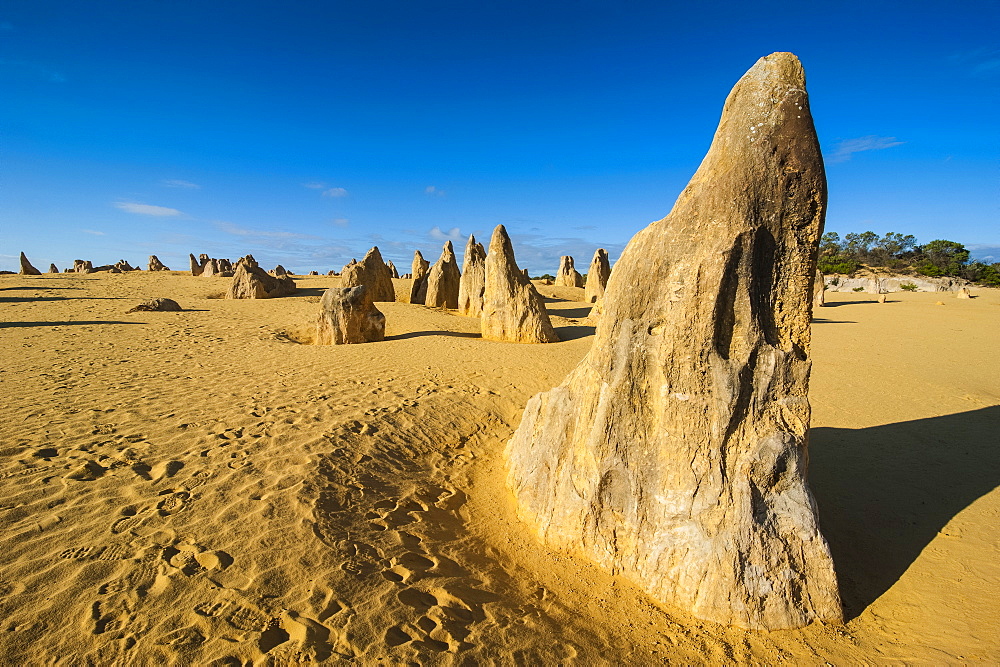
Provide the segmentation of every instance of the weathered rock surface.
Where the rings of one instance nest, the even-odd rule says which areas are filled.
[[[390,271],[392,278],[396,279],[401,278],[396,267],[390,259],[386,264],[387,267]]]
[[[343,268],[341,275],[341,283],[343,287],[354,287],[366,284],[369,288],[372,301],[395,302],[395,294],[390,271],[383,260],[378,247],[374,246],[368,252],[360,264],[354,260]]]
[[[189,257],[190,269],[192,276],[200,276],[202,272],[202,266],[193,254],[189,253]]]
[[[333,288],[326,290],[321,300],[316,333],[316,344],[321,345],[349,344],[371,342],[384,340],[385,330],[385,316],[375,306],[371,296],[371,289],[367,284],[355,287],[345,288]]]
[[[499,225],[494,229],[485,263],[485,282],[481,323],[482,338],[492,340],[523,343],[543,343],[558,342],[558,338],[540,296],[531,282],[517,267],[511,242],[503,225]]]
[[[521,513],[550,545],[579,551],[614,572],[627,576],[658,600],[714,622],[754,629],[798,628],[813,621],[840,622],[842,613],[832,559],[818,525],[815,502],[806,482],[811,298],[826,202],[825,174],[798,59],[780,52],[759,60],[738,82],[726,102],[711,149],[668,216],[639,232],[630,242],[610,277],[591,351],[559,387],[532,397],[506,450],[510,483]]]
[[[415,251],[411,268],[413,282],[411,286],[410,304],[424,304],[426,300],[427,285],[427,281],[430,265],[429,261],[425,260],[419,250]]]
[[[555,285],[560,286],[579,287],[583,287],[583,279],[581,274],[575,270],[574,259],[570,256],[562,256],[560,260],[560,265],[555,278]]]
[[[964,287],[959,289],[956,293],[956,298],[961,299],[971,299],[972,296],[968,288]]]
[[[176,301],[168,298],[156,298],[141,303],[126,312],[129,313],[143,311],[181,311],[182,309]]]
[[[121,259],[113,265],[113,268],[123,273],[133,271],[138,269],[131,266],[128,261]]]
[[[823,274],[817,268],[816,276],[814,280],[813,291],[813,307],[825,307],[825,291],[826,287]]]
[[[58,268],[54,263],[50,263],[50,266],[48,272],[50,274],[56,274],[60,273]]]
[[[877,277],[879,290],[884,293],[890,293],[904,291],[903,286],[914,286],[911,291],[926,292],[945,292],[956,291],[971,284],[965,279],[954,277],[937,277],[915,276],[895,274],[879,274]],[[858,276],[851,276],[839,274],[828,274],[824,276],[827,292],[852,292],[861,286],[862,290],[870,293],[873,277],[868,275]]]
[[[22,251],[20,254],[20,266],[19,275],[41,275],[41,271],[34,267]]]
[[[594,303],[603,297],[611,271],[609,259],[607,251],[602,248],[596,250],[588,271],[585,287],[585,300],[589,303]]]
[[[147,267],[149,271],[169,271],[169,268],[162,264],[156,255],[150,255],[148,261]]]
[[[283,277],[287,275],[287,271],[282,265],[278,264],[270,273],[277,277]]]
[[[94,272],[94,268],[90,260],[74,260],[74,265],[73,270],[77,273],[88,274]]]
[[[465,250],[458,294],[458,314],[474,317],[480,316],[482,312],[485,283],[485,263],[486,253],[484,247],[475,240],[474,236],[470,235]]]
[[[442,249],[442,254],[430,270],[427,281],[427,290],[425,303],[428,307],[437,308],[458,309],[458,295],[460,284],[460,274],[451,240],[446,242]]]
[[[226,299],[258,299],[279,297],[292,294],[297,290],[294,280],[287,276],[279,278],[270,275],[258,266],[257,262],[249,255],[238,261],[232,282],[226,295]]]

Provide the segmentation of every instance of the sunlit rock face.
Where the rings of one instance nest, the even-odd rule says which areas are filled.
[[[640,585],[655,599],[711,621],[751,629],[783,629],[843,619],[830,549],[819,530],[815,502],[806,482],[810,324],[817,250],[826,208],[825,174],[798,59],[778,52],[760,60],[739,81],[727,99],[710,151],[669,215],[635,235],[610,276],[591,351],[561,385],[532,398],[506,450],[509,482],[521,514],[550,545],[577,551]]]
[[[485,263],[485,279],[481,331],[484,339],[520,343],[551,343],[559,340],[540,296],[528,277],[517,267],[511,242],[503,225],[499,225],[494,229]]]
[[[485,288],[485,265],[486,253],[482,244],[476,242],[474,235],[470,235],[465,250],[459,287],[458,302],[458,314],[474,317],[481,316],[483,305],[483,296]]]

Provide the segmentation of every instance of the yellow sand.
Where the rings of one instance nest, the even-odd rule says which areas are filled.
[[[655,605],[633,586],[570,554],[547,550],[515,516],[505,484],[502,451],[529,396],[558,384],[585,353],[591,341],[582,289],[542,287],[562,344],[514,345],[480,340],[477,320],[405,303],[384,303],[388,341],[330,348],[305,344],[320,295],[338,278],[301,278],[298,296],[264,301],[218,300],[229,280],[143,272],[123,275],[0,276],[1,416],[0,656],[4,664],[208,664],[280,664],[353,658],[362,663],[481,664],[615,664],[755,662],[809,664],[992,662],[1000,661],[1000,490],[1000,344],[1000,292],[981,289],[972,301],[946,294],[892,294],[885,305],[864,294],[831,294],[814,327],[812,483],[837,566],[848,621],[842,626],[758,634],[721,627]],[[184,313],[124,313],[142,299],[174,297]]]

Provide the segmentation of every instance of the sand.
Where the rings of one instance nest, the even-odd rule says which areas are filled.
[[[817,312],[813,346],[811,480],[841,582],[847,623],[762,634],[720,627],[653,603],[634,587],[572,554],[549,550],[515,517],[501,454],[529,396],[560,383],[591,343],[582,288],[540,287],[563,343],[521,346],[480,340],[478,320],[404,303],[378,304],[388,318],[386,342],[329,348],[306,344],[321,292],[339,281],[325,276],[298,279],[298,296],[262,301],[222,301],[228,279],[139,272],[128,274],[1,276],[0,283],[3,406],[0,412],[0,617],[0,654],[5,664],[282,664],[320,662],[454,664],[851,663],[1000,662],[1000,531],[1000,463],[1000,291],[979,289],[971,301],[946,294],[892,294],[885,305],[864,294],[828,294],[828,307]],[[138,302],[161,295],[179,301],[184,313],[124,313]],[[409,280],[396,280],[397,294],[409,294]]]

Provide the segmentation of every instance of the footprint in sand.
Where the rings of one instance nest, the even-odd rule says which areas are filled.
[[[265,631],[265,616],[247,607],[237,606],[235,610],[229,614],[226,620],[234,627],[240,630],[247,631]]]
[[[156,506],[161,516],[166,516],[180,511],[185,508],[191,496],[187,491],[168,491],[161,493],[166,496]]]

